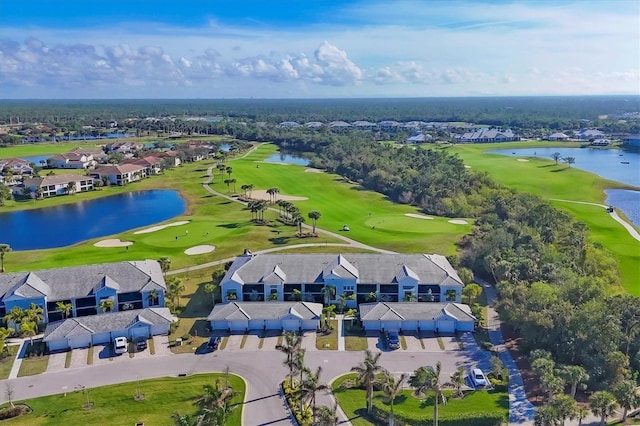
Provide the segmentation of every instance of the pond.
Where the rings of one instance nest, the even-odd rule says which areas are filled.
[[[39,167],[42,167],[43,165],[40,161],[44,161],[46,166],[46,160],[52,156],[50,155],[37,155],[35,156],[31,156],[19,157],[34,164]]]
[[[304,166],[308,166],[310,162],[309,160],[304,158],[288,154],[280,153],[276,153],[264,160],[264,162],[275,163],[284,163]]]
[[[632,221],[635,225],[640,227],[640,191],[635,191],[615,189],[609,189],[604,192],[608,195],[607,196],[605,203],[616,207],[622,210],[627,218]]]
[[[9,244],[13,250],[29,250],[55,248],[71,245],[86,240],[121,233],[136,228],[158,223],[183,214],[186,209],[186,203],[175,190],[151,190],[124,193],[98,199],[82,201],[75,203],[29,210],[0,213],[0,242]]]

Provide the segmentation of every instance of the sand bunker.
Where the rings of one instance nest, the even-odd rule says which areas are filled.
[[[423,219],[432,220],[434,219],[433,217],[417,214],[411,213],[407,213],[404,215],[412,218]]]
[[[453,219],[448,221],[449,223],[456,224],[464,225],[468,224],[468,222],[464,220],[458,219]]]
[[[464,165],[464,168],[469,169],[472,167],[468,165]]]
[[[517,161],[522,162],[529,162],[529,160],[527,159],[518,158]]]
[[[306,167],[305,172],[312,173],[323,173],[323,170],[318,169],[314,168],[307,168]]]
[[[124,247],[129,246],[135,244],[131,241],[123,241],[119,239],[105,239],[107,240],[102,240],[95,243],[94,246],[97,247]]]
[[[179,221],[171,223],[165,225],[161,225],[155,226],[141,230],[134,232],[134,234],[143,234],[155,232],[169,227],[179,226],[190,223],[188,222],[190,221]]]
[[[272,200],[272,197],[264,190],[252,190],[250,196],[251,199],[267,200],[268,201]],[[276,194],[276,200],[295,201],[299,201],[306,200],[309,198],[305,197],[293,196],[290,195]]]
[[[209,253],[214,251],[216,247],[212,245],[201,245],[193,247],[192,247],[184,251],[185,254],[190,255],[195,255]]]

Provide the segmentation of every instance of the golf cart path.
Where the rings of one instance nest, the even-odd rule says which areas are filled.
[[[619,223],[628,231],[630,235],[638,241],[640,241],[640,233],[631,225],[621,218],[619,216],[615,210],[609,214],[614,220]],[[549,199],[552,201],[566,202],[578,204],[590,205],[600,207],[607,209],[609,206],[597,203],[570,200],[560,199]]]

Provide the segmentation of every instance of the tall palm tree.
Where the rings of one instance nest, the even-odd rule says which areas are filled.
[[[168,292],[173,305],[180,308],[180,298],[181,294],[185,291],[185,287],[181,280],[176,277],[170,277],[167,281]]]
[[[26,318],[26,313],[23,309],[18,306],[15,306],[4,316],[4,320],[8,322],[9,323],[13,322],[13,324],[17,326],[19,324]]]
[[[25,315],[27,319],[34,322],[38,325],[44,321],[44,312],[43,308],[39,306],[34,303],[31,303],[29,308],[25,311]]]
[[[390,407],[389,422],[389,426],[394,426],[395,422],[394,415],[394,402],[397,396],[401,393],[404,382],[406,378],[406,374],[402,374],[396,381],[395,375],[390,372],[385,370],[383,376],[381,380],[382,388],[384,392],[388,399]]]
[[[0,245],[0,273],[4,273],[5,271],[4,264],[5,254],[11,251],[11,248],[9,244],[3,244],[5,243],[1,244]]]
[[[591,395],[589,399],[589,403],[593,414],[601,418],[600,424],[603,426],[605,425],[607,417],[613,415],[617,406],[616,400],[614,396],[610,392],[604,391],[598,391]]]
[[[293,367],[295,372],[299,373],[298,389],[297,389],[299,397],[300,403],[300,412],[303,413],[304,411],[304,396],[302,393],[302,384],[304,375],[308,370],[304,362],[306,350],[307,349],[301,348],[294,354],[293,361]]]
[[[302,225],[305,221],[304,217],[298,212],[296,213],[295,213],[293,217],[293,221],[296,225],[298,228],[298,233],[301,234],[302,232]]]
[[[307,370],[307,376],[302,382],[300,386],[301,392],[301,396],[305,397],[310,403],[313,413],[317,412],[316,411],[316,394],[317,392],[329,389],[329,387],[325,384],[320,383],[320,375],[322,371],[321,365],[320,367],[319,365],[315,372]]]
[[[465,372],[463,367],[459,367],[456,371],[450,375],[450,384],[455,390],[453,396],[461,398],[465,395],[462,389],[466,384],[465,379]]]
[[[362,384],[366,387],[366,403],[367,413],[371,415],[372,406],[373,390],[375,382],[376,382],[377,374],[383,371],[383,368],[378,363],[381,353],[380,351],[374,355],[368,348],[365,352],[365,357],[364,361],[351,368],[351,371],[358,373],[358,382]]]
[[[617,402],[623,409],[623,419],[622,417],[623,424],[626,424],[628,410],[636,408],[640,405],[640,396],[637,391],[636,383],[632,380],[624,380],[614,385],[611,391]]]
[[[73,309],[73,305],[71,303],[63,301],[59,301],[57,302],[56,303],[56,307],[58,311],[62,313],[64,318],[68,318]]]
[[[290,371],[290,379],[291,387],[293,387],[294,359],[295,354],[301,349],[302,339],[299,335],[292,331],[284,332],[284,343],[276,346],[276,349],[280,351],[286,355],[286,359],[283,363]]]
[[[33,338],[37,333],[37,326],[36,322],[32,321],[25,321],[20,324],[20,330],[22,334],[30,338],[30,345],[33,345]]]
[[[155,306],[158,304],[159,298],[159,294],[157,290],[156,289],[152,289],[147,296],[147,300],[150,306]]]
[[[337,415],[337,410],[338,406],[336,402],[332,407],[323,406],[317,407],[316,411],[314,414],[316,418],[314,425],[321,426],[337,426],[339,422],[339,419]]]
[[[441,367],[441,362],[437,361],[435,369],[428,367],[419,367],[410,378],[410,385],[415,388],[417,393],[422,393],[428,391],[433,391],[435,396],[434,401],[434,426],[438,426],[438,408],[440,401],[446,404],[446,398],[443,393],[443,385],[440,381]]]
[[[308,213],[308,217],[312,220],[313,234],[315,234],[316,230],[316,224],[317,220],[321,217],[321,213],[317,211],[312,211]]]
[[[15,331],[14,329],[9,327],[7,328],[3,327],[0,327],[0,353],[3,353],[5,349],[5,343],[7,338],[11,336],[14,332]]]
[[[200,409],[201,420],[202,424],[207,424],[224,425],[231,410],[230,401],[238,394],[229,385],[223,385],[218,379],[214,385],[204,385],[204,392],[196,399],[195,403]]]
[[[225,179],[224,182],[227,186],[228,188],[228,192],[232,192],[230,190],[230,186],[232,182],[232,179]]]
[[[326,285],[321,289],[321,293],[323,296],[325,305],[329,305],[331,300],[335,297],[336,293],[336,287],[334,286]]]
[[[230,166],[226,166],[225,170],[229,178],[230,178],[231,175],[233,171],[233,168]]]
[[[160,265],[161,270],[164,276],[170,270],[171,264],[171,260],[170,258],[166,256],[162,256],[162,257],[158,259],[158,261]]]
[[[575,399],[575,395],[579,384],[584,383],[589,380],[589,375],[583,367],[576,365],[572,365],[570,366],[566,366],[560,370],[560,376],[569,384],[571,384],[571,389],[570,393],[571,397]]]

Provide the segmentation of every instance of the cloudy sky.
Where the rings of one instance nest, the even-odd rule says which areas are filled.
[[[616,94],[640,94],[640,2],[632,0],[442,1],[361,0],[357,1],[279,0],[90,0],[0,0],[0,98],[308,98]]]

